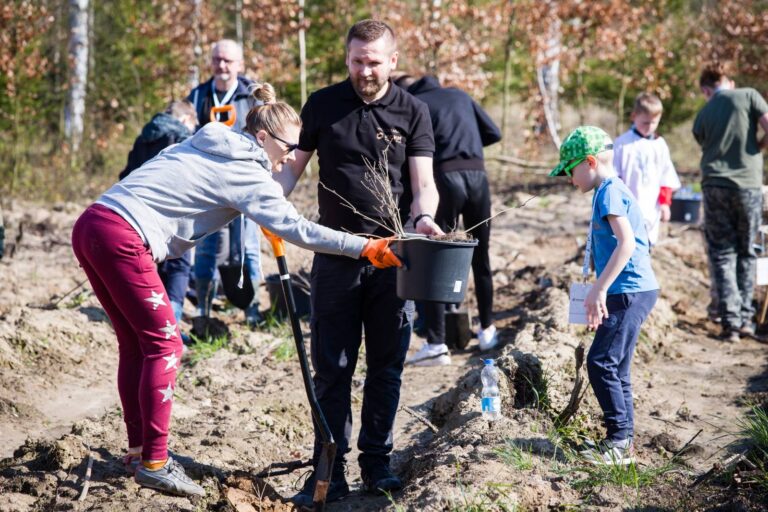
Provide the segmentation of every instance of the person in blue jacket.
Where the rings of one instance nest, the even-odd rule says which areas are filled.
[[[243,49],[236,41],[223,39],[213,44],[210,63],[213,76],[193,89],[187,98],[195,108],[200,129],[211,121],[223,122],[236,131],[242,131],[245,125],[248,112],[259,103],[251,93],[255,83],[241,74],[244,70]],[[254,289],[257,290],[262,277],[260,255],[260,229],[252,220],[246,218],[244,223],[232,222],[225,229],[210,235],[196,249],[194,267],[195,286],[200,316],[210,316],[211,303],[218,287],[218,266],[226,263],[239,266],[243,258]],[[262,323],[257,293],[245,312],[246,323],[252,326]],[[243,236],[243,252],[241,256],[241,236]]]

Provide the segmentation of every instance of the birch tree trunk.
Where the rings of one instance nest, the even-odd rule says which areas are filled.
[[[305,11],[304,13],[305,1],[303,0],[298,0],[298,19],[299,29],[298,36],[299,50],[300,72],[301,105],[303,106],[307,100],[307,84],[306,61],[306,44],[304,22]]]
[[[557,12],[557,1],[548,2],[550,11],[548,17],[544,43],[538,53],[537,58],[537,76],[547,128],[554,144],[559,148],[560,142],[559,132],[560,128],[559,109],[559,75],[560,55],[562,50],[561,43],[561,21]]]
[[[70,85],[67,104],[65,108],[65,134],[71,145],[73,152],[77,152],[80,146],[83,132],[87,81],[89,45],[88,40],[88,0],[69,0],[69,33]]]
[[[191,23],[191,28],[193,32],[193,49],[194,57],[193,61],[189,67],[188,85],[190,89],[196,87],[200,82],[200,72],[199,65],[203,54],[201,38],[201,28],[200,24],[202,8],[202,0],[192,0],[194,6]]]

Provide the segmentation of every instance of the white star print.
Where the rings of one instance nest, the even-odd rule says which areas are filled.
[[[176,324],[171,324],[167,319],[166,322],[166,326],[159,330],[165,334],[165,339],[169,339],[171,336],[175,336],[176,330]]]
[[[175,351],[169,356],[163,357],[163,359],[167,361],[167,364],[165,368],[165,372],[172,368],[176,369],[177,367],[178,358],[176,357],[175,352]]]
[[[173,390],[170,382],[169,381],[167,388],[163,390],[157,390],[163,395],[163,399],[161,403],[165,403],[165,402],[173,399],[174,390]]]
[[[163,300],[164,293],[156,293],[153,289],[149,298],[144,299],[144,300],[153,304],[153,310],[157,310],[160,305],[167,306],[167,305]]]

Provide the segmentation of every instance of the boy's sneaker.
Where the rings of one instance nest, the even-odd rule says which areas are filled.
[[[139,467],[134,477],[136,482],[143,486],[163,491],[180,496],[201,496],[205,495],[205,490],[189,478],[186,474],[182,466],[177,462],[173,458],[169,457],[164,466],[158,470],[152,471],[143,466]]]
[[[397,476],[393,474],[391,470],[387,464],[377,464],[365,468],[361,468],[361,478],[363,482],[363,487],[365,491],[378,495],[394,491],[399,490],[403,487],[402,481]]]
[[[130,453],[123,456],[122,461],[124,468],[127,473],[131,475],[135,475],[141,462],[141,454],[132,454]]]
[[[447,345],[445,343],[441,344],[433,344],[425,343],[416,353],[406,359],[405,363],[410,365],[419,366],[446,366],[451,364],[451,360]]]
[[[480,351],[486,351],[495,348],[498,343],[498,333],[496,327],[492,325],[485,329],[480,329],[477,336],[479,343],[479,347]]]
[[[589,447],[580,451],[579,454],[584,460],[595,465],[606,464],[621,466],[626,466],[636,462],[634,455],[634,445],[630,438],[620,441],[603,440],[598,443],[584,443]]]
[[[326,496],[326,503],[337,501],[348,495],[350,491],[344,475],[343,469],[340,470],[334,469]],[[305,482],[302,490],[289,500],[298,507],[304,507],[311,508],[314,502],[315,478],[315,471],[312,472]]]

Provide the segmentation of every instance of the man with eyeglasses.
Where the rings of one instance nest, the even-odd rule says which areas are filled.
[[[223,39],[213,44],[210,63],[212,78],[193,89],[187,99],[195,106],[200,127],[212,121],[222,122],[237,130],[244,128],[248,111],[261,102],[251,96],[253,81],[239,74],[244,71],[243,51],[240,45],[233,40]],[[207,237],[196,249],[194,268],[195,284],[200,316],[210,316],[212,300],[218,287],[217,266],[227,262],[231,265],[240,266],[241,229],[244,233],[245,264],[254,289],[258,291],[258,285],[261,280],[260,245],[259,227],[248,218],[243,222],[236,219],[226,228]],[[257,293],[245,312],[247,324],[253,326],[260,324],[262,320],[259,309]]]
[[[303,127],[295,159],[277,178],[289,194],[314,152],[318,153],[320,185],[318,189],[319,223],[339,230],[377,236],[393,236],[371,219],[381,220],[380,201],[365,184],[366,160],[385,166],[393,195],[400,200],[403,222],[410,215],[417,232],[427,235],[442,233],[433,218],[437,208],[438,196],[432,173],[434,139],[427,106],[393,84],[390,77],[398,58],[394,31],[382,21],[365,20],[355,24],[349,31],[346,42],[348,79],[315,92],[309,98],[302,111]],[[376,493],[389,492],[402,487],[401,480],[390,470],[390,453],[393,447],[393,426],[399,400],[401,377],[410,337],[414,303],[396,297],[396,269],[376,269],[364,260],[351,261],[315,254],[311,275],[311,350],[317,395],[338,448],[326,501],[336,501],[350,492],[345,477],[345,457],[349,451],[352,427],[351,387],[362,339],[364,334],[366,375],[363,391],[360,433],[358,437],[359,461],[364,490]],[[314,472],[292,501],[299,506],[312,506],[315,481]],[[349,201],[366,219],[354,212],[325,186]],[[316,464],[322,446],[316,433],[314,460]]]

